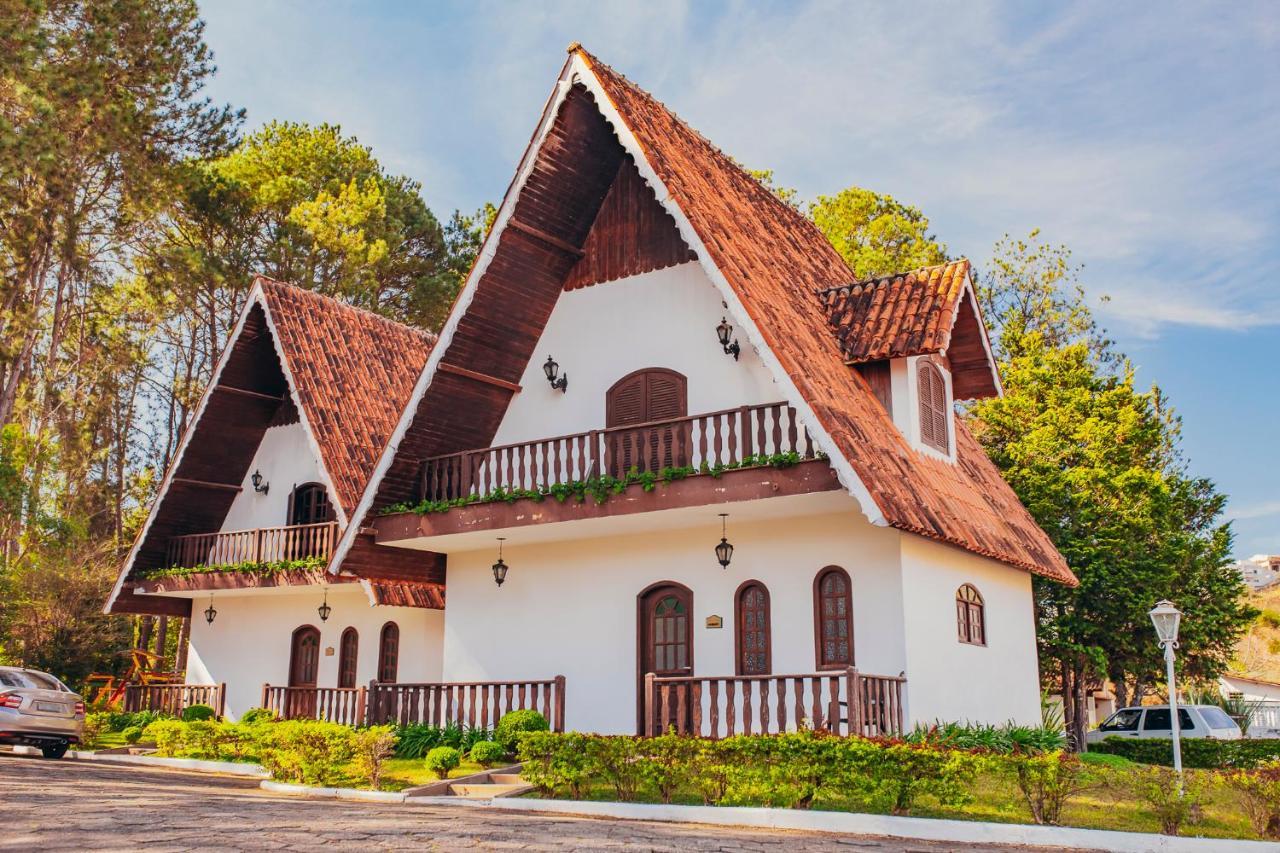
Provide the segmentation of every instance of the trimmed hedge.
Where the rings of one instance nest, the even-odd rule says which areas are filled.
[[[1259,739],[1219,740],[1199,738],[1188,738],[1181,741],[1182,762],[1185,767],[1204,769],[1249,768],[1280,758],[1280,739]],[[1099,743],[1090,745],[1089,751],[1120,756],[1139,763],[1173,766],[1172,740],[1157,739],[1122,738],[1112,736]]]

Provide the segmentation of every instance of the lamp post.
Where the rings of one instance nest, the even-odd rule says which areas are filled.
[[[1180,795],[1182,790],[1182,764],[1180,748],[1180,732],[1175,675],[1175,661],[1174,650],[1178,644],[1177,640],[1181,613],[1169,600],[1162,600],[1151,610],[1149,614],[1158,636],[1165,658],[1171,722],[1174,768],[1178,775]]]

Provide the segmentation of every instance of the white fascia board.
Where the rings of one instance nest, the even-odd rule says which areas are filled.
[[[418,407],[455,335],[460,322],[473,300],[479,283],[496,254],[502,232],[512,217],[521,193],[533,169],[539,151],[554,123],[555,118],[572,85],[568,73],[572,63],[566,62],[559,78],[543,109],[538,127],[525,151],[515,176],[509,185],[492,227],[486,237],[471,271],[425,364],[398,424],[389,439],[360,501],[352,514],[353,523],[347,525],[330,561],[329,572],[336,574],[358,535],[358,527],[368,512],[383,478],[395,459],[399,446],[412,423]]]
[[[698,261],[719,292],[748,341],[755,349],[775,380],[783,390],[789,404],[795,408],[810,431],[815,442],[826,454],[840,482],[855,500],[870,523],[879,526],[888,526],[888,522],[863,482],[825,428],[768,345],[732,286],[715,264],[704,243],[649,162],[643,149],[600,84],[589,64],[576,52],[568,62],[574,73],[570,79],[582,82],[595,98],[596,103],[625,150],[632,155],[642,176],[654,192],[658,202],[673,218],[683,239],[696,252]]]
[[[131,570],[141,545],[145,540],[156,516],[167,495],[174,474],[182,462],[195,430],[205,411],[212,394],[233,351],[233,344],[240,338],[252,306],[262,299],[261,286],[256,281],[233,330],[224,347],[212,376],[180,441],[176,452],[167,469],[159,491],[135,540],[107,602],[102,609],[107,614],[118,597]]]

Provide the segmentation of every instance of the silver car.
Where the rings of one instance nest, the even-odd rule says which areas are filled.
[[[1117,711],[1096,729],[1087,733],[1087,743],[1098,743],[1109,737],[1122,737],[1144,739],[1172,739],[1171,725],[1172,719],[1168,705],[1123,708]],[[1227,740],[1242,739],[1241,729],[1220,707],[1212,705],[1180,705],[1178,710],[1179,732],[1181,738],[1202,738]]]
[[[51,675],[39,671],[16,667],[0,666],[0,744],[22,745],[38,747],[45,758],[55,759],[63,757],[71,744],[79,743],[82,737],[85,719],[85,705],[82,698]]]

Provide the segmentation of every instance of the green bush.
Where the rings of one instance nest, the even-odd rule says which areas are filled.
[[[395,753],[396,736],[392,726],[377,726],[355,731],[352,736],[353,764],[356,770],[374,790],[381,790],[381,778],[385,761]]]
[[[1183,765],[1188,768],[1215,769],[1250,768],[1280,758],[1280,739],[1217,740],[1204,738],[1181,739],[1181,750]],[[1138,763],[1172,766],[1172,740],[1108,737],[1103,742],[1089,745],[1090,752],[1118,755]]]
[[[1256,833],[1264,838],[1280,839],[1280,761],[1275,761],[1254,769],[1241,769],[1222,774],[1218,781],[1237,795],[1241,806]]]
[[[476,743],[493,741],[493,732],[481,727],[470,728],[452,723],[443,727],[421,724],[400,725],[396,730],[397,738],[396,756],[400,758],[416,759],[421,758],[435,746],[450,746],[467,753]]]
[[[579,733],[557,734],[546,732],[530,732],[521,737],[518,757],[524,766],[520,774],[531,784],[535,785],[544,796],[550,796],[558,792],[567,792],[572,799],[582,799],[593,766],[591,762],[591,745],[595,738]],[[500,751],[502,745],[494,743]]]
[[[240,723],[248,725],[252,725],[267,722],[276,722],[279,718],[275,712],[265,708],[250,708],[238,718]]]
[[[250,727],[257,730],[261,764],[278,780],[325,786],[334,785],[342,781],[341,766],[352,760],[354,753],[354,729],[334,723],[306,720],[290,720],[267,726]]]
[[[154,721],[143,730],[143,737],[147,740],[155,743],[158,756],[163,757],[177,757],[178,752],[182,749],[187,725],[179,720],[164,719]]]
[[[1135,768],[1111,783],[1126,793],[1135,796],[1149,807],[1160,825],[1162,834],[1176,836],[1184,825],[1199,823],[1205,801],[1203,777],[1193,774],[1184,774],[1181,780],[1176,772],[1166,767],[1151,766]]]
[[[501,745],[492,741],[478,741],[470,747],[469,758],[473,761],[487,768],[506,761],[507,753]]]
[[[131,726],[124,729],[122,733],[122,737],[126,744],[132,745],[137,743],[141,740],[143,732],[143,728],[138,726]]]
[[[1086,787],[1085,765],[1076,755],[1063,752],[1050,752],[1033,755],[1017,754],[996,756],[992,760],[995,768],[1013,779],[1019,790],[1034,822],[1038,824],[1058,825],[1065,804]]]
[[[905,738],[908,742],[962,749],[979,749],[1000,753],[1022,752],[1026,753],[1049,752],[1063,749],[1066,745],[1065,735],[1061,728],[1050,726],[1024,726],[1009,722],[999,726],[969,723],[945,723],[940,721],[928,726],[919,725]]]
[[[457,748],[446,746],[440,746],[432,749],[426,754],[425,765],[427,769],[433,771],[439,779],[447,779],[450,771],[457,768],[461,762],[461,754]]]
[[[167,716],[157,711],[146,710],[134,712],[112,712],[106,715],[106,730],[112,732],[122,732],[128,728],[135,726],[144,729],[153,722]]]
[[[550,727],[545,717],[535,710],[524,709],[507,712],[499,721],[494,732],[494,739],[509,753],[517,753],[520,735],[527,732],[548,731]]]
[[[203,721],[207,721],[215,719],[217,715],[214,709],[208,705],[200,704],[194,704],[187,707],[182,711],[181,720],[185,722]]]

